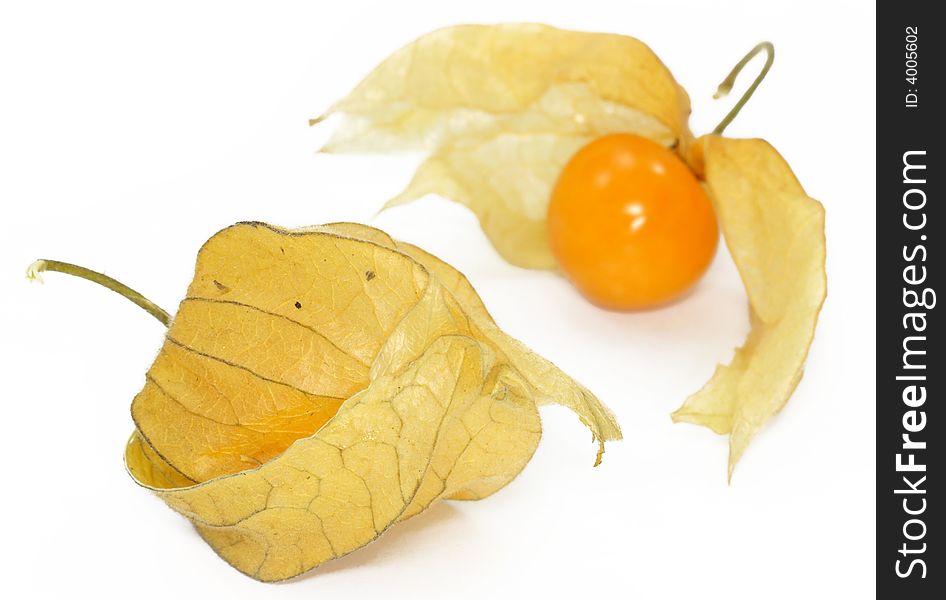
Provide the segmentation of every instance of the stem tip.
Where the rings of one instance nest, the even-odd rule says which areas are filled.
[[[35,281],[41,283],[45,282],[40,274],[46,270],[47,266],[47,262],[41,259],[35,261],[28,266],[26,272],[26,276],[29,281]]]

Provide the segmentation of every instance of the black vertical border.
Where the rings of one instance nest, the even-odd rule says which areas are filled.
[[[933,557],[940,557],[942,498],[930,488],[943,485],[941,470],[944,435],[942,402],[946,401],[946,362],[941,351],[943,332],[939,308],[908,308],[904,300],[904,289],[920,292],[927,287],[940,292],[946,263],[942,260],[943,214],[942,156],[943,128],[946,112],[942,90],[944,86],[943,38],[946,34],[946,23],[937,17],[941,5],[935,2],[881,0],[877,7],[877,349],[877,483],[876,498],[877,520],[876,558],[878,597],[911,599],[946,598],[943,565]],[[904,184],[904,153],[911,151],[926,151],[912,161],[926,163],[925,177],[916,169],[910,179],[926,178],[923,184]],[[907,27],[917,28],[917,73],[915,83],[907,81]],[[904,388],[910,384],[924,385],[928,396],[922,406],[909,406],[904,401]],[[922,431],[908,433],[914,441],[926,441],[926,449],[904,450],[903,445],[907,425],[916,428],[922,410],[926,420]],[[911,363],[925,363],[926,369],[903,369],[905,337],[924,336],[925,340],[911,340],[910,348],[927,352],[911,356]],[[924,190],[926,204],[921,210],[911,211],[904,206],[904,195],[911,187]],[[897,453],[905,463],[912,453],[917,464],[926,464],[926,471],[897,471]],[[906,316],[916,312],[925,312],[925,331],[915,332],[912,326],[921,322]],[[910,265],[916,266],[908,275],[916,279],[927,268],[924,283],[910,286],[904,280]],[[902,578],[896,571],[907,572],[914,558],[922,560],[926,572],[916,563],[910,575]],[[925,381],[897,380],[902,375],[924,375]],[[925,228],[911,231],[903,219],[915,225],[921,222],[925,214]],[[909,192],[909,202],[918,205],[921,194]],[[909,93],[917,94],[916,107],[909,107]],[[909,493],[909,482],[925,493]],[[922,514],[908,515],[906,509],[917,511],[924,506]],[[923,527],[917,523],[906,524],[912,518],[923,520]],[[906,535],[917,536],[924,531],[922,539],[910,540]]]

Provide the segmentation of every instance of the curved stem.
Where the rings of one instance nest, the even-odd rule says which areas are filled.
[[[171,315],[135,290],[108,276],[77,265],[58,261],[41,259],[34,262],[27,268],[27,279],[42,281],[40,274],[45,271],[53,271],[67,274],[82,278],[99,284],[123,296],[145,310],[167,327],[171,320]]]
[[[717,126],[714,130],[714,134],[720,135],[736,116],[751,97],[767,74],[774,61],[774,46],[771,42],[765,41],[757,45],[738,62],[719,86],[713,97],[717,99],[727,95],[731,90],[737,77],[746,64],[760,52],[765,51],[767,55],[766,61],[758,76],[736,104]]]

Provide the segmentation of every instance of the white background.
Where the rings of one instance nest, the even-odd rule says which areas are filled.
[[[874,576],[874,86],[874,7],[866,2],[499,1],[362,3],[350,1],[203,5],[192,3],[4,2],[0,11],[0,287],[2,528],[0,588],[9,599],[97,590],[98,597],[439,598],[607,596],[649,598],[860,598],[872,595]],[[511,486],[481,503],[441,503],[359,551],[285,585],[261,584],[244,577],[215,556],[183,519],[132,482],[122,467],[122,449],[132,427],[127,408],[162,340],[163,326],[125,300],[87,282],[49,273],[44,286],[27,283],[23,269],[39,256],[100,268],[174,310],[190,279],[196,250],[214,231],[239,220],[262,220],[290,227],[343,219],[369,222],[441,256],[469,276],[501,326],[595,391],[619,416],[626,440],[609,445],[603,466],[592,470],[594,448],[585,429],[563,409],[543,409],[545,436],[531,464]],[[811,195],[827,208],[829,292],[804,378],[785,410],[756,437],[727,487],[725,439],[697,426],[672,424],[668,415],[725,360],[748,332],[744,292],[725,249],[693,295],[661,311],[619,315],[591,307],[557,274],[516,269],[499,260],[467,210],[435,197],[374,217],[375,211],[408,180],[418,157],[316,156],[334,121],[310,130],[305,122],[346,92],[384,56],[426,31],[458,22],[526,21],[635,35],[650,44],[692,96],[694,132],[710,131],[733,100],[711,101],[716,84],[745,52],[763,38],[774,41],[779,54],[769,77],[727,134],[768,139],[784,154]]]

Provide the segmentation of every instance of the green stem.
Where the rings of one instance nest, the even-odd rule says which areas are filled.
[[[85,279],[99,284],[123,296],[149,313],[167,327],[171,320],[171,315],[138,292],[116,280],[106,275],[77,265],[58,261],[41,259],[34,262],[27,270],[27,279],[42,281],[40,274],[45,271],[53,271],[67,274]]]
[[[732,121],[751,97],[767,74],[774,61],[774,45],[770,42],[766,41],[758,44],[738,62],[729,74],[718,87],[713,97],[717,99],[727,95],[731,90],[737,77],[746,64],[760,52],[765,51],[767,55],[766,61],[761,71],[754,81],[736,104],[713,131],[714,134],[721,135],[725,129]]]

